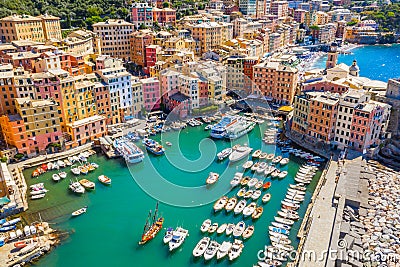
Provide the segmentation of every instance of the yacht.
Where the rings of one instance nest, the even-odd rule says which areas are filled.
[[[253,149],[247,146],[237,146],[234,150],[229,156],[230,163],[231,162],[235,162],[240,160],[246,157],[251,153],[252,150]]]
[[[212,259],[216,254],[219,249],[220,245],[218,242],[213,240],[214,241],[211,241],[209,245],[204,254],[204,258],[206,261]]]
[[[226,132],[226,128],[229,127],[237,122],[237,121],[236,117],[230,116],[224,116],[219,122],[212,127],[210,132],[210,136],[217,139],[220,139],[224,137]]]
[[[207,249],[208,246],[210,242],[210,238],[208,237],[203,237],[197,244],[193,250],[193,255],[194,257],[198,257],[202,256]]]
[[[246,134],[255,128],[255,123],[251,121],[243,120],[245,119],[239,119],[238,122],[226,128],[225,137],[225,138],[230,139],[236,139]]]
[[[232,261],[238,257],[239,257],[242,252],[244,246],[242,241],[237,239],[235,239],[235,240],[228,255],[229,256],[229,260]]]
[[[144,158],[144,154],[142,150],[138,147],[130,140],[127,138],[119,138],[121,139],[116,139],[114,142],[114,146],[118,152],[122,155],[127,162],[132,163],[137,163],[141,162]]]
[[[180,227],[176,227],[178,228],[173,232],[173,236],[171,241],[169,243],[169,251],[171,251],[181,246],[185,239],[188,235],[188,230],[184,229]]]
[[[217,259],[220,259],[226,256],[229,252],[232,246],[232,243],[228,241],[223,241],[223,242],[219,248],[218,252],[217,253]]]

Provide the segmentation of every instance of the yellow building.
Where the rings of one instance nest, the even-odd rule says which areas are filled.
[[[192,36],[194,40],[200,43],[199,47],[197,48],[195,52],[197,55],[201,55],[206,52],[216,49],[222,44],[226,41],[233,38],[233,25],[230,23],[223,23],[209,22],[207,23],[203,23],[192,26],[190,26],[192,32]]]
[[[181,38],[177,37],[173,37],[171,38],[170,38],[163,43],[163,48],[165,49],[169,49],[180,50],[184,49],[186,45],[185,46],[185,41]]]
[[[60,18],[52,15],[44,14],[46,15],[41,15],[37,17],[41,19],[45,40],[50,40],[55,39],[58,40],[62,40],[61,28],[60,23]]]
[[[43,42],[47,40],[54,39],[62,40],[60,22],[58,17],[47,15],[42,15],[38,17],[35,17],[27,15],[12,15],[7,17],[0,19],[0,33],[1,41],[7,43],[18,40],[29,40],[39,42]]]

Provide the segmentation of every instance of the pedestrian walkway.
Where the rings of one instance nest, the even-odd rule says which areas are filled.
[[[326,175],[326,180],[320,191],[320,192],[315,200],[313,207],[310,214],[310,222],[311,222],[308,233],[306,233],[306,239],[300,257],[298,266],[303,267],[322,267],[326,266],[327,253],[330,245],[331,235],[335,218],[336,209],[333,205],[333,198],[336,186],[336,173],[338,168],[338,164],[336,161],[332,161]]]

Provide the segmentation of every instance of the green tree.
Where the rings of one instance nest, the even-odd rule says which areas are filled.
[[[162,7],[165,8],[169,8],[170,7],[170,3],[168,2],[163,2]]]

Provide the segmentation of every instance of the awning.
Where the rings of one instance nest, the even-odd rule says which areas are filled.
[[[283,106],[279,108],[278,111],[289,112],[293,110],[294,109],[290,106]]]
[[[7,198],[9,197],[1,197],[0,200],[0,206],[2,206],[9,203],[10,201],[11,203],[10,199]]]

